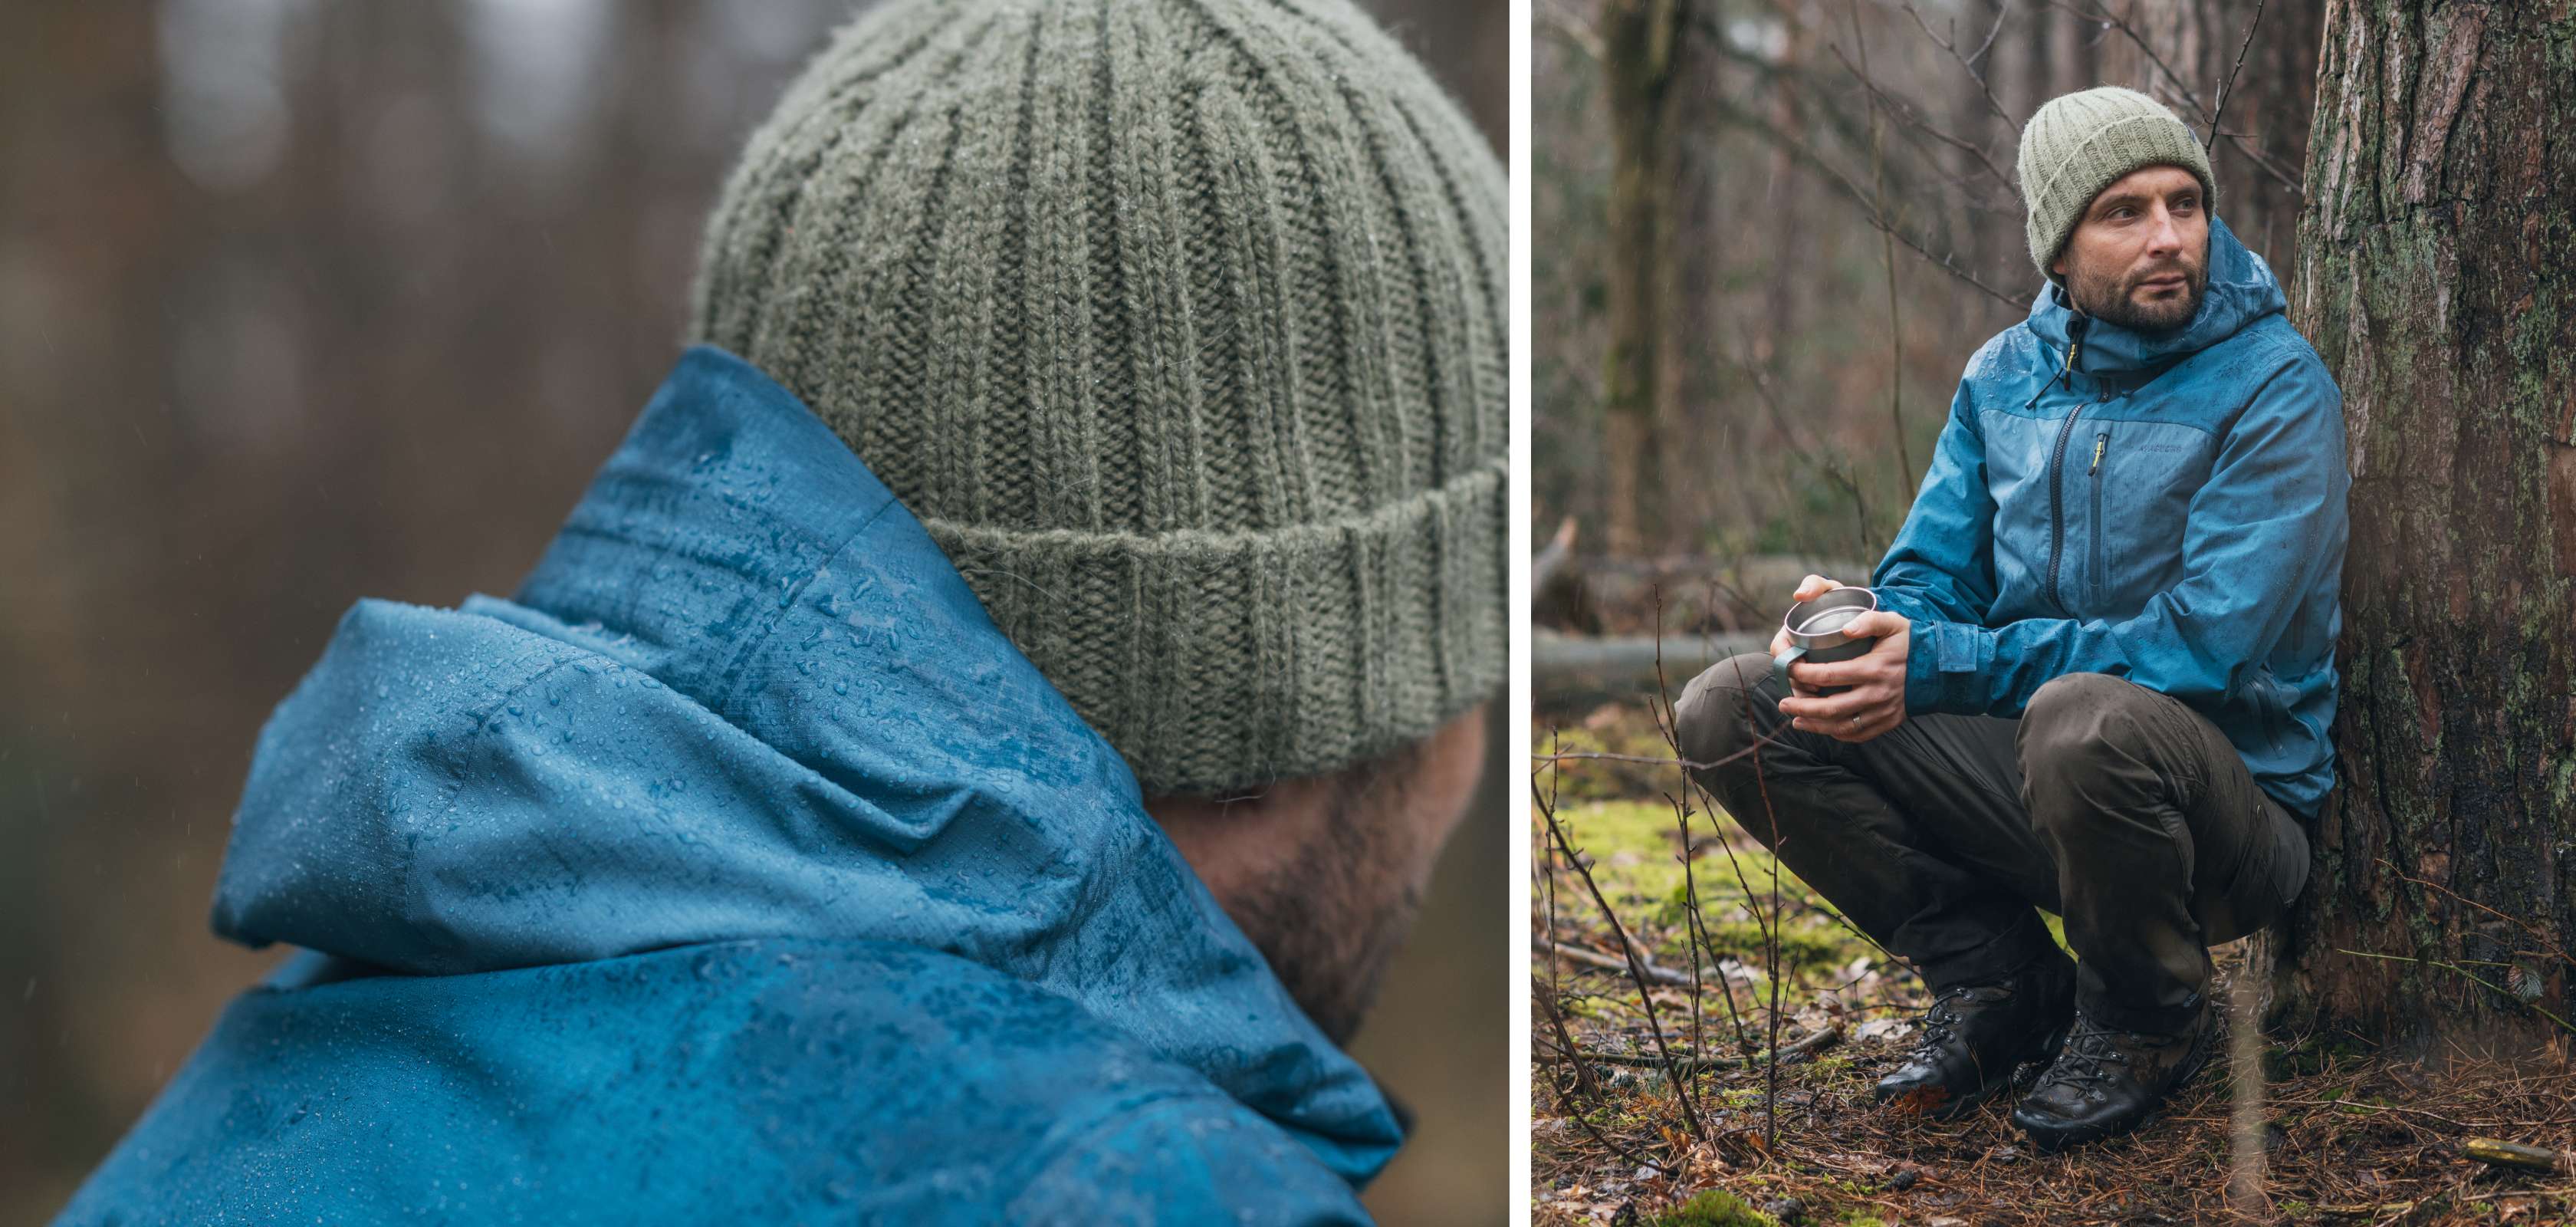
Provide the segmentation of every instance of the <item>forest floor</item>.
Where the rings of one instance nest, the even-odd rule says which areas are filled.
[[[2461,1152],[2472,1136],[2576,1154],[2576,1065],[2564,1044],[2510,1063],[2458,1052],[2432,1062],[2391,1060],[2343,1038],[2265,1036],[2237,1057],[2260,1102],[2234,1103],[2238,1078],[2222,1058],[2176,1095],[2160,1118],[2131,1136],[2053,1157],[2036,1153],[2008,1121],[2013,1095],[2001,1095],[1965,1120],[1941,1124],[1873,1104],[1870,1085],[1898,1061],[1928,1000],[1921,983],[1782,870],[1758,845],[1694,794],[1685,858],[1679,768],[1644,706],[1617,705],[1537,721],[1533,752],[1623,755],[1662,762],[1585,758],[1537,762],[1532,929],[1568,950],[1561,958],[1534,949],[1532,1205],[1535,1224],[1833,1224],[1928,1227],[2042,1224],[2576,1224],[2576,1175],[2492,1167]],[[1601,900],[1646,956],[1652,995],[1642,995]],[[1545,821],[1550,812],[1592,879],[1566,866]],[[1667,1072],[1663,1051],[1728,1067]],[[2242,1167],[2253,1194],[2230,1199],[2230,1170]],[[1769,1064],[1775,1032],[1790,1057]],[[2222,985],[2236,952],[2220,951]]]

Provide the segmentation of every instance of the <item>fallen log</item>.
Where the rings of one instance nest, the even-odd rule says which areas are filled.
[[[1584,637],[1533,628],[1531,666],[1534,703],[1563,706],[1584,702],[1631,701],[1656,693],[1658,640],[1650,636]],[[1739,653],[1767,651],[1769,635],[1668,636],[1661,642],[1662,680],[1675,699],[1690,680],[1710,665]]]

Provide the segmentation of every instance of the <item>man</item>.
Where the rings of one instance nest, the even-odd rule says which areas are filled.
[[[1337,1045],[1351,1035],[1481,769],[1483,710],[1504,666],[1504,186],[1496,159],[1418,64],[1340,1],[895,0],[838,34],[754,137],[707,227],[688,351],[517,593],[444,610],[362,600],[260,737],[213,912],[222,936],[307,950],[242,998],[64,1214],[64,1221],[460,1222],[1345,1223],[1366,1220],[1355,1195],[1403,1140],[1397,1112]]]
[[[1878,642],[1858,660],[1788,666],[1798,692],[1783,695],[1761,655],[1726,660],[1694,680],[1679,703],[1682,750],[1736,819],[1874,939],[1915,964],[1936,994],[1917,1048],[1877,1091],[1946,1119],[2010,1086],[2019,1062],[2052,1060],[2012,1118],[2045,1149],[2131,1130],[2206,1062],[2215,1036],[2206,948],[2258,930],[2281,914],[2305,886],[2307,827],[2331,783],[2338,594],[2348,486],[2338,392],[2317,356],[2287,323],[2274,275],[2215,218],[2210,164],[2191,130],[2146,96],[2106,87],[2054,99],[2026,124],[2018,154],[2031,256],[2050,282],[2026,320],[1988,341],[1969,362],[1916,504],[1872,580],[1879,606],[1854,625]],[[2032,909],[2061,913],[2072,964]],[[1794,595],[1802,601],[1838,585],[1810,576]]]

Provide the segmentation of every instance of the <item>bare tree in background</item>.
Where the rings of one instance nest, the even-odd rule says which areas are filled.
[[[1685,135],[1671,114],[1676,82],[1698,69],[1688,58],[1684,29],[1692,0],[1604,0],[1598,20],[1599,55],[1607,92],[1613,156],[1609,199],[1608,346],[1604,395],[1607,478],[1607,546],[1613,553],[1635,555],[1646,546],[1641,512],[1649,467],[1656,450],[1664,378],[1662,349],[1670,303],[1666,265],[1676,252],[1673,234],[1678,196],[1676,143]]]

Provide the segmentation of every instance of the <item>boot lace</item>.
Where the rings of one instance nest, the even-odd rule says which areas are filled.
[[[1936,1053],[1940,1045],[1946,1042],[1962,1020],[1955,1007],[1955,1003],[1968,997],[1969,986],[1959,985],[1940,990],[1921,1022],[1921,1037],[1915,1046],[1915,1052],[1925,1054]]]
[[[2114,1035],[2123,1034],[2101,1027],[2079,1011],[2065,1045],[2045,1076],[2051,1082],[2101,1083],[2115,1076],[2106,1066],[2129,1067],[2132,1057],[2115,1042]],[[2131,1044],[2148,1045],[2162,1043],[2164,1038],[2135,1033],[2124,1033]]]

